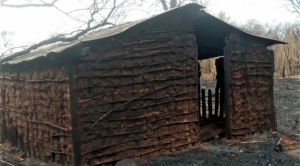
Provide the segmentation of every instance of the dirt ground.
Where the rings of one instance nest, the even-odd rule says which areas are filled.
[[[194,149],[181,153],[164,156],[153,157],[135,160],[138,165],[130,165],[133,166],[141,165],[146,166],[232,166],[251,166],[255,165],[262,166],[300,166],[300,85],[300,77],[296,78],[278,79],[274,81],[274,94],[277,128],[278,132],[257,133],[246,137],[241,140],[228,140],[224,138],[221,139],[217,138],[211,141],[197,144]],[[26,158],[27,157],[22,158],[22,154],[16,151],[8,152],[11,151],[10,147],[0,144],[0,166],[13,165],[47,165],[47,164]],[[279,152],[274,150],[274,144],[279,138],[283,138],[279,144],[283,147]],[[202,87],[214,87],[215,83],[211,81],[210,83],[202,84]],[[3,163],[7,161],[13,161],[13,163]]]

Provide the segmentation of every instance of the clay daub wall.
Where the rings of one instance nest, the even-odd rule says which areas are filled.
[[[243,135],[249,133],[274,129],[275,122],[273,103],[273,86],[274,56],[273,52],[267,49],[256,41],[237,34],[232,34],[227,41],[227,55],[230,55],[229,60],[229,68],[230,72],[229,81],[230,90],[229,92],[230,96],[231,126],[232,135],[234,136]]]
[[[125,158],[150,156],[155,155],[168,154],[187,149],[198,141],[198,133],[197,100],[196,96],[197,88],[197,68],[195,36],[193,32],[164,31],[158,32],[153,33],[142,32],[139,34],[133,34],[131,38],[122,39],[117,39],[113,41],[106,41],[106,45],[100,49],[95,51],[81,61],[77,69],[78,97],[80,126],[81,148],[83,164],[97,165],[109,163]]]
[[[71,164],[72,146],[70,132],[71,128],[68,98],[68,80],[64,68],[53,68],[49,69],[43,69],[39,71],[1,72],[0,75],[0,111],[1,117],[0,132],[0,137],[2,142],[9,140],[13,146],[18,147],[29,156],[42,159],[46,161],[50,161],[60,163],[63,165]]]

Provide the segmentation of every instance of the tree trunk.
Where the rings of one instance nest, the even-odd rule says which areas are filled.
[[[167,11],[168,9],[168,7],[165,0],[160,0],[160,1],[162,5],[164,10]]]
[[[282,77],[285,78],[285,64],[284,65],[282,70]],[[285,62],[284,62],[285,63]]]
[[[291,59],[287,59],[288,63],[289,70],[289,74],[292,75],[293,74],[292,69],[292,64]]]
[[[177,0],[170,0],[170,7],[171,9],[177,7]]]

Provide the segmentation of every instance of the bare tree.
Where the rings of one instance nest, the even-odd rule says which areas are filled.
[[[299,24],[295,23],[291,24],[281,24],[275,25],[261,24],[255,20],[250,20],[242,27],[248,30],[257,34],[284,41],[288,43],[284,45],[277,45],[270,47],[275,53],[275,71],[276,77],[280,75],[285,78],[287,75],[298,74],[300,73],[300,33]]]
[[[260,35],[265,35],[266,33],[266,29],[267,25],[263,25],[258,22],[258,21],[254,19],[250,19],[252,20],[247,21],[245,25],[241,27],[251,32],[255,32],[253,33]]]
[[[8,48],[12,47],[11,38],[11,36],[15,33],[8,31],[2,31],[0,34],[1,45],[0,46],[1,50],[3,48]]]
[[[12,41],[11,39],[14,34],[13,32],[9,31],[2,31],[0,34],[0,52],[4,53],[6,52],[10,52],[13,47]]]
[[[215,15],[216,17],[223,21],[228,23],[232,25],[235,25],[236,24],[235,21],[231,20],[231,17],[224,12],[225,11],[221,11]]]
[[[88,2],[79,0],[77,1],[82,4],[82,8],[78,8],[67,11],[63,9],[62,4],[65,1],[59,0],[21,0],[17,3],[10,0],[1,0],[0,7],[18,8],[41,7],[53,8],[60,12],[77,21],[81,24],[78,29],[72,32],[65,34],[60,34],[53,36],[49,39],[45,40],[33,45],[22,51],[13,55],[17,56],[28,53],[31,50],[35,49],[43,45],[50,44],[61,41],[62,42],[67,42],[72,41],[77,39],[81,36],[92,30],[100,28],[106,26],[114,25],[119,22],[126,17],[126,12],[132,8],[133,4],[137,6],[141,5],[145,0],[93,0]],[[6,59],[3,57],[2,61]]]
[[[209,5],[209,0],[168,0],[170,1],[166,0],[160,0],[160,2],[164,10],[166,11],[170,9],[184,5],[190,3],[197,3],[202,5],[205,6]]]
[[[143,10],[146,8],[145,5],[154,6],[150,4],[149,5],[149,1],[143,0],[91,0],[87,1],[79,0],[75,0],[71,3],[75,2],[80,3],[82,7],[66,10],[64,7],[66,2],[62,0],[21,0],[17,1],[9,0],[2,0],[0,3],[0,7],[18,8],[43,7],[49,8],[53,8],[72,19],[77,21],[81,24],[78,29],[72,32],[65,34],[58,34],[48,39],[36,44],[31,46],[24,50],[14,55],[14,56],[18,56],[29,52],[34,49],[46,44],[50,44],[61,41],[62,42],[66,42],[78,39],[81,36],[92,30],[117,24],[123,21],[127,16],[129,11],[136,10]],[[171,1],[163,0],[158,1],[160,2],[155,2],[156,7],[160,3],[164,6],[158,10],[166,10],[192,2],[197,3],[201,3],[208,4],[208,0],[169,0]]]
[[[295,13],[300,14],[300,0],[286,0],[290,3],[287,5],[287,9],[293,13]]]
[[[298,26],[294,24],[295,25],[287,25],[285,29],[285,38],[284,38],[289,44],[283,46],[283,51],[285,58],[286,56],[287,63],[289,70],[289,75],[298,73],[299,67],[300,63],[299,65],[300,58],[299,60],[299,54],[300,50],[299,46],[300,42],[299,38],[300,38],[299,34],[297,33],[298,29]]]
[[[267,33],[272,35],[269,37],[280,39],[288,43],[289,44],[283,45],[276,45],[271,47],[275,54],[275,74],[280,75],[283,77],[286,77],[286,75],[299,74],[300,72],[300,33],[298,27],[300,26],[297,24],[286,24],[284,25],[280,24],[270,29],[273,33]]]

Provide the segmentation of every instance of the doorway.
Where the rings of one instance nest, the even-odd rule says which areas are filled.
[[[218,135],[224,135],[225,131],[225,83],[224,62],[224,58],[222,57],[212,59],[215,61],[214,66],[216,75],[214,77],[214,81],[201,81],[201,77],[205,76],[201,70],[201,65],[199,64],[199,85],[198,94],[199,114],[200,136],[200,141],[205,141],[210,139]]]

